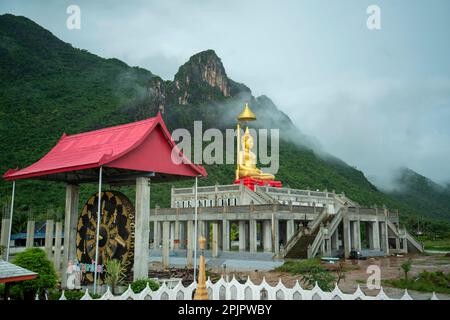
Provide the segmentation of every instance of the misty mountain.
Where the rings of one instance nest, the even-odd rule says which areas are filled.
[[[191,57],[178,71],[172,81],[166,81],[149,71],[138,67],[131,67],[116,59],[104,59],[60,40],[48,31],[27,18],[8,15],[0,15],[0,137],[0,171],[5,172],[8,168],[25,167],[42,157],[58,140],[63,132],[70,134],[129,122],[153,116],[160,110],[170,130],[181,128],[192,129],[194,120],[203,121],[203,130],[214,127],[219,129],[234,128],[244,102],[248,101],[259,119],[250,126],[264,128],[279,128],[282,140],[280,146],[280,169],[276,176],[286,186],[343,192],[355,201],[367,206],[378,205],[400,210],[405,217],[420,213],[429,217],[429,212],[416,210],[415,204],[396,195],[392,196],[380,191],[365,178],[364,173],[349,166],[343,161],[321,150],[318,141],[301,133],[301,123],[294,123],[266,96],[255,97],[247,86],[229,78],[220,59],[213,50],[206,50]],[[30,209],[37,214],[44,214],[51,207],[62,214],[65,187],[61,184],[35,181],[19,181],[17,188],[17,211],[24,213]],[[211,165],[206,167],[209,177],[200,181],[200,185],[232,183],[234,178],[234,165]],[[171,185],[162,183],[152,187],[152,205],[169,206]],[[0,181],[0,204],[6,203],[10,190],[10,183]],[[81,186],[81,202],[95,190],[95,186]],[[123,192],[133,198],[133,188],[124,188]],[[185,181],[175,184],[179,186],[189,186],[193,181]],[[449,209],[440,218],[449,219]]]
[[[408,168],[401,168],[396,174],[394,183],[395,187],[389,193],[392,197],[416,209],[420,214],[440,219],[448,219],[450,208],[450,189],[448,185],[444,187]]]

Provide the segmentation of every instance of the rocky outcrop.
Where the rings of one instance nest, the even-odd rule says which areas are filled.
[[[187,104],[206,99],[211,100],[215,98],[222,98],[231,96],[230,81],[227,76],[223,65],[220,59],[213,50],[207,50],[194,55],[183,65],[179,69],[174,79],[174,89],[177,95],[179,104]]]

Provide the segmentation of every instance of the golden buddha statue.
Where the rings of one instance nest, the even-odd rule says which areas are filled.
[[[249,177],[254,179],[265,180],[274,180],[275,176],[269,173],[265,173],[261,170],[256,167],[256,156],[251,150],[254,144],[253,139],[249,132],[248,127],[247,127],[244,135],[242,138],[242,150],[240,150],[238,155],[240,160],[238,163],[238,173],[239,179],[242,178]]]

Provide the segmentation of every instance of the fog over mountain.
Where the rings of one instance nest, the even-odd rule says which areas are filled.
[[[179,67],[195,53],[212,48],[221,57],[230,78],[239,80],[251,87],[255,96],[266,95],[285,113],[304,134],[315,138],[325,151],[364,171],[371,181],[384,188],[392,188],[394,172],[401,167],[407,167],[443,185],[450,182],[450,59],[450,44],[446,39],[450,24],[446,16],[450,9],[450,1],[434,0],[432,6],[423,1],[376,1],[381,8],[382,30],[370,32],[366,27],[368,1],[355,0],[343,2],[315,1],[215,1],[205,2],[176,0],[168,1],[119,1],[97,2],[81,0],[75,3],[81,8],[81,30],[70,30],[66,28],[67,6],[72,3],[64,1],[18,1],[0,2],[0,14],[8,12],[29,17],[65,41],[103,57],[120,59],[131,65],[141,66],[166,79],[172,80]]]

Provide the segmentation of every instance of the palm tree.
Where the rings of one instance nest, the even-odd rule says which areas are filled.
[[[121,284],[125,278],[125,269],[122,265],[120,261],[116,259],[112,259],[114,260],[108,260],[106,263],[106,270],[105,283],[108,284],[111,288],[112,294],[115,294],[115,290],[117,286]]]
[[[404,262],[401,266],[402,270],[404,271],[405,277],[405,281],[409,280],[408,279],[408,274],[411,270],[412,264],[412,262],[410,258],[409,260]]]

